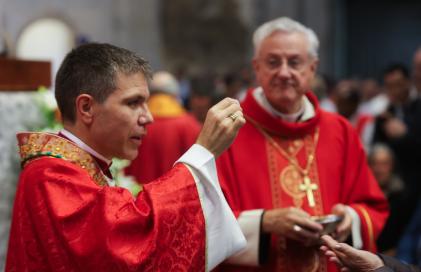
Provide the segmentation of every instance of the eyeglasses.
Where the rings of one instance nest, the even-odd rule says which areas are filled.
[[[262,61],[265,68],[270,71],[276,71],[283,68],[286,68],[290,71],[301,71],[306,68],[309,63],[309,60],[307,60],[300,56],[294,56],[286,58],[284,58],[277,56],[270,56],[267,58],[260,61]]]

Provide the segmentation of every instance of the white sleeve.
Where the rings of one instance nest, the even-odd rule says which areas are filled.
[[[357,213],[354,209],[349,206],[346,206],[347,210],[350,214],[352,218],[352,224],[351,228],[352,240],[353,247],[360,249],[363,247],[363,244],[361,232],[361,221]]]
[[[238,222],[242,231],[246,238],[247,242],[247,246],[241,251],[231,257],[226,262],[229,263],[238,265],[257,266],[259,265],[259,253],[260,247],[261,229],[260,231],[261,223],[261,219],[264,209],[259,209],[255,210],[250,210],[242,212],[238,218]]]
[[[207,149],[195,143],[176,163],[182,163],[186,164],[195,180],[199,195],[205,219],[206,229],[206,271],[210,271],[227,258],[241,250],[246,246],[246,241],[243,235],[235,217],[226,201],[221,189],[217,175],[214,157]]]

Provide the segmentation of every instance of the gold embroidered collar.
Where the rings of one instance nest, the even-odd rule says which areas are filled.
[[[18,144],[22,168],[24,168],[27,164],[36,159],[42,157],[52,157],[62,159],[70,162],[86,170],[98,186],[106,186],[108,182],[106,178],[92,156],[72,142],[55,134],[36,132],[23,132],[17,134]]]

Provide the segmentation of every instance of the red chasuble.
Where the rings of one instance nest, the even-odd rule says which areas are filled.
[[[221,183],[227,198],[237,217],[244,210],[295,207],[303,209],[311,215],[328,215],[335,204],[342,203],[351,206],[358,214],[361,220],[361,227],[364,249],[374,251],[376,238],[383,226],[388,214],[388,205],[368,167],[363,148],[355,131],[343,117],[320,110],[315,96],[308,92],[307,96],[315,109],[315,118],[299,123],[287,123],[267,113],[255,100],[250,90],[242,105],[247,122],[228,151],[222,154],[218,160],[217,165]],[[227,266],[222,267],[221,271],[337,271],[335,266],[322,256],[317,247],[304,247],[294,241],[280,237],[273,237],[268,263],[258,268]],[[310,205],[310,197],[314,203]]]
[[[135,199],[126,189],[107,186],[106,179],[96,164],[93,157],[69,141],[53,134],[33,133],[24,133],[18,135],[23,168],[20,178],[14,205],[13,216],[6,266],[7,271],[205,271],[205,222],[195,182],[188,169],[182,164],[177,165],[163,177],[143,187],[143,191]]]
[[[163,94],[154,94],[148,102],[150,109],[154,118],[154,122],[147,127],[147,135],[142,139],[142,143],[139,148],[139,154],[137,158],[131,162],[130,166],[125,170],[126,174],[130,175],[135,177],[139,183],[144,184],[149,182],[159,177],[171,169],[176,160],[188,150],[195,142],[201,127],[197,120],[185,111],[173,97]]]

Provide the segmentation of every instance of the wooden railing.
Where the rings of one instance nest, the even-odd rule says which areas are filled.
[[[47,88],[51,86],[51,63],[47,61],[33,61],[21,60],[5,58],[0,58],[0,91],[27,91],[36,90],[40,87],[43,86]]]

